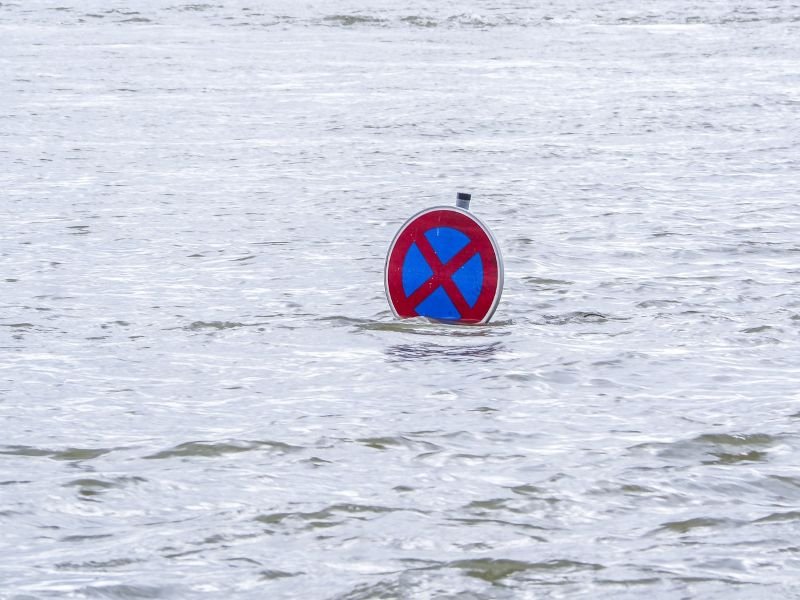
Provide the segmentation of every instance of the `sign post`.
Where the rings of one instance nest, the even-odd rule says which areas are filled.
[[[424,210],[411,217],[399,230],[390,246],[385,269],[385,286],[388,300],[394,314],[400,318],[421,317],[466,324],[486,324],[494,313],[499,302],[503,285],[503,264],[499,248],[489,229],[468,210],[471,195],[459,192],[456,207],[439,206]]]

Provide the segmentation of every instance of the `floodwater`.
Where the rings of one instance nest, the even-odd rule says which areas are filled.
[[[225,0],[191,5],[177,0],[2,0],[0,18],[0,598],[471,599],[800,598],[800,3],[790,0],[471,2]],[[390,240],[407,217],[433,204],[453,205],[457,191],[473,193],[472,211],[490,226],[505,256],[505,293],[491,324],[473,328],[393,319],[383,292],[383,266]]]

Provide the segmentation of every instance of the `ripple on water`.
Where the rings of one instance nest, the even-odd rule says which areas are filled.
[[[753,523],[767,523],[800,521],[800,511],[787,511],[785,512],[776,512],[754,520]]]
[[[75,562],[69,561],[57,563],[54,565],[57,570],[74,571],[105,572],[112,571],[132,565],[144,562],[145,559],[120,558],[118,559],[112,559],[101,561],[95,561],[93,560],[81,562]]]
[[[259,572],[260,579],[268,581],[273,580],[295,577],[300,575],[304,575],[306,573],[301,571],[297,572],[289,572],[277,570],[264,570]]]
[[[724,434],[714,433],[700,435],[692,438],[666,443],[648,443],[635,446],[633,449],[652,449],[661,457],[672,460],[679,459],[709,465],[731,465],[743,463],[763,462],[769,460],[769,450],[781,443],[781,437],[763,433],[741,434]]]
[[[727,519],[712,517],[694,517],[692,518],[683,520],[666,522],[651,533],[656,534],[664,532],[682,534],[691,533],[698,529],[710,529],[717,530],[728,529],[740,526],[744,522],[731,519]]]
[[[356,439],[357,442],[367,447],[379,450],[388,450],[394,448],[402,448],[416,452],[433,452],[440,451],[442,448],[436,444],[425,440],[417,440],[404,436],[399,435],[397,436],[386,436],[363,438]]]
[[[357,14],[336,14],[324,17],[323,22],[334,25],[344,26],[363,25],[381,25],[386,23],[385,19],[380,18],[367,15]]]
[[[565,574],[580,571],[598,571],[605,568],[602,564],[589,563],[564,559],[557,559],[540,562],[531,562],[505,559],[487,558],[452,561],[448,566],[463,570],[466,575],[490,582],[495,583],[512,576],[534,575],[538,573],[557,572]]]
[[[101,495],[105,492],[112,489],[119,488],[146,482],[146,479],[138,476],[123,476],[110,479],[88,478],[82,478],[73,480],[63,484],[63,487],[73,487],[77,488],[77,494],[83,499],[89,499]]]
[[[149,599],[157,599],[175,597],[180,597],[175,595],[185,592],[185,590],[180,590],[173,586],[153,586],[129,584],[111,584],[107,585],[87,586],[76,590],[77,593],[89,598],[114,599],[124,600]]]
[[[267,532],[271,533],[280,528],[296,531],[303,531],[330,528],[353,521],[369,521],[383,515],[406,509],[400,509],[381,506],[350,503],[338,503],[317,511],[303,512],[279,512],[259,515],[253,519],[257,522],[268,526]],[[412,512],[423,513],[420,509]]]
[[[201,331],[205,330],[210,331],[216,331],[241,328],[256,327],[267,325],[269,323],[263,322],[248,323],[225,321],[196,321],[182,328],[183,329],[189,331]]]
[[[511,600],[520,596],[513,584],[535,583],[542,582],[556,575],[560,584],[566,584],[575,579],[589,576],[604,569],[604,565],[561,559],[534,562],[505,558],[484,557],[451,561],[438,561],[415,559],[403,559],[405,569],[396,577],[382,579],[376,582],[358,585],[348,592],[335,596],[332,600],[367,600],[412,597],[469,600]]]
[[[390,358],[400,361],[415,361],[421,359],[447,359],[451,361],[465,360],[470,362],[477,361],[481,362],[494,360],[496,354],[503,349],[503,344],[496,342],[490,344],[458,346],[450,346],[430,343],[402,344],[393,345],[386,348],[386,353]]]
[[[587,311],[572,311],[563,314],[547,315],[543,315],[538,322],[538,324],[545,325],[563,325],[587,323],[604,323],[611,320],[618,321],[628,320],[627,318],[621,317],[613,317],[599,312]]]
[[[155,460],[178,458],[190,458],[194,457],[209,458],[252,451],[264,451],[276,454],[285,454],[302,451],[301,447],[274,441],[264,441],[232,440],[224,442],[195,441],[185,442],[171,448],[143,457],[144,459]]]
[[[0,455],[24,456],[29,457],[46,457],[54,460],[75,462],[91,460],[123,448],[68,448],[61,450],[46,449],[20,445],[0,447]]]
[[[800,320],[798,252],[798,2],[664,0],[472,3],[371,1],[82,0],[51,10],[41,1],[0,0],[1,107],[2,297],[0,332],[0,472],[0,596],[107,598],[262,598],[513,600],[524,598],[795,598],[800,479],[796,474]],[[388,243],[410,208],[445,200],[466,179],[506,254],[506,290],[496,322],[478,327],[393,318],[384,296],[382,275]]]

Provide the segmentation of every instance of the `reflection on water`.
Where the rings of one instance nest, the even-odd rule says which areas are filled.
[[[422,335],[446,338],[451,337],[477,337],[507,335],[512,332],[507,328],[513,325],[513,320],[493,321],[487,324],[464,325],[448,323],[429,319],[424,317],[417,317],[408,319],[394,319],[387,321],[365,321],[358,324],[359,329],[370,331],[378,331]]]
[[[485,362],[493,360],[496,354],[504,349],[500,341],[487,344],[466,346],[451,346],[429,343],[405,344],[393,345],[386,348],[386,355],[393,359],[408,361],[423,359],[447,359],[453,361],[469,360],[479,362]]]

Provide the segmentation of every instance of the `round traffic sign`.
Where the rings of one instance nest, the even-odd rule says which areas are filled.
[[[468,211],[452,207],[434,207],[414,215],[401,227],[390,246],[385,269],[385,286],[389,303],[396,316],[403,318],[422,316],[434,319],[467,323],[487,323],[499,304],[503,283],[503,266],[499,247],[486,226]]]

